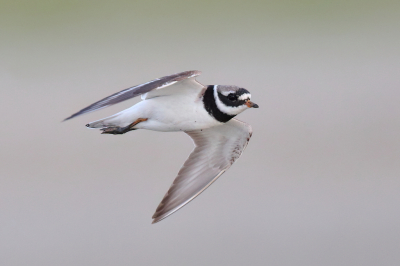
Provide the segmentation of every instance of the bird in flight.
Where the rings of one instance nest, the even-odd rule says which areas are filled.
[[[140,95],[142,101],[125,110],[113,115],[87,124],[87,128],[99,128],[103,134],[123,134],[133,130],[144,129],[166,132],[177,131],[183,131],[192,138],[195,148],[187,159],[153,215],[153,223],[158,222],[172,214],[184,206],[200,194],[230,167],[241,154],[247,145],[252,133],[251,126],[234,118],[238,114],[249,108],[258,108],[258,105],[250,101],[251,93],[245,89],[237,86],[225,85],[212,85],[206,86],[199,83],[195,78],[200,75],[201,71],[185,71],[160,78],[118,92],[96,102],[68,117],[64,121],[129,99]]]

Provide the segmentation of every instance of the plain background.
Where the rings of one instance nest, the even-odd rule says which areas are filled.
[[[310,1],[301,0],[275,1],[16,1],[2,0],[0,4],[0,110],[1,114],[0,163],[0,264],[5,266],[18,265],[348,265],[400,265],[400,103],[400,1],[394,1]],[[237,117],[253,126],[254,135],[240,160],[214,184],[190,204],[160,223],[151,226],[151,216],[192,148],[192,142],[185,134],[138,131],[121,136],[100,135],[99,131],[85,129],[85,123],[113,114],[132,105],[134,100],[62,123],[65,117],[98,100],[122,89],[173,73],[194,69],[204,71],[198,80],[204,84],[233,84],[247,88],[260,108],[248,110]]]

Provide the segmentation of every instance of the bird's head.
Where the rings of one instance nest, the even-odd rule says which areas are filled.
[[[245,110],[249,108],[258,108],[258,105],[252,102],[251,101],[251,95],[249,91],[243,88],[237,86],[221,85],[214,85],[214,96],[216,103],[217,107],[224,113],[231,115],[237,115]]]
[[[203,97],[204,106],[208,113],[212,116],[217,120],[221,122],[226,122],[245,110],[249,108],[258,108],[258,105],[250,101],[251,95],[246,89],[237,86],[221,85],[209,85],[206,90]]]

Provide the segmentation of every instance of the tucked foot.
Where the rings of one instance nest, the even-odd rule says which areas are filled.
[[[114,134],[114,135],[127,133],[128,132],[132,130],[132,129],[128,128],[130,127],[128,126],[124,127],[110,127],[102,129],[101,128],[102,132],[101,134]]]
[[[146,118],[140,118],[136,120],[136,121],[125,127],[110,127],[102,129],[101,128],[102,132],[101,134],[115,134],[113,135],[123,134],[136,129],[132,128],[138,124],[138,123],[143,122],[149,120]]]

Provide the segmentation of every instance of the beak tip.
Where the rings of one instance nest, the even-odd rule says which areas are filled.
[[[256,104],[250,101],[247,101],[246,103],[247,107],[252,108],[258,108],[260,107]]]

